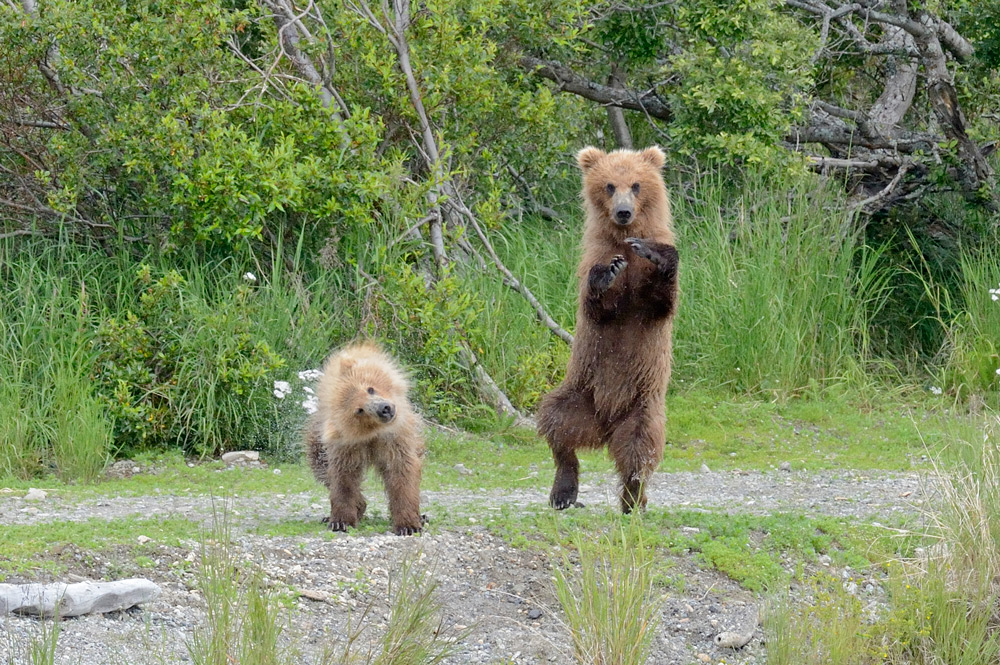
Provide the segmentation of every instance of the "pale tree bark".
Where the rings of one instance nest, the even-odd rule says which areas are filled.
[[[606,108],[609,120],[615,139],[617,147],[627,149],[633,149],[633,144],[631,134],[628,126],[626,122],[623,110],[617,106],[609,104]],[[611,73],[608,80],[609,86],[616,90],[624,90],[624,74],[617,63],[612,66]]]

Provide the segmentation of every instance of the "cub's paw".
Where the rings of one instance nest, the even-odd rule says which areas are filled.
[[[590,284],[592,289],[600,293],[607,290],[614,282],[617,277],[628,265],[627,260],[621,255],[616,255],[612,259],[609,265],[596,265],[591,269],[590,276]]]
[[[421,532],[422,529],[421,526],[404,525],[400,525],[393,528],[395,535],[400,536],[409,536],[414,535]]]

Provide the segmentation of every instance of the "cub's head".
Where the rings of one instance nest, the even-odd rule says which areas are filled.
[[[347,356],[337,359],[336,378],[329,395],[330,405],[329,413],[338,430],[347,438],[363,438],[374,435],[379,431],[394,427],[402,414],[408,407],[406,395],[408,388],[405,377],[394,367],[388,364],[380,357],[363,357],[359,358]]]
[[[584,148],[577,154],[577,161],[583,173],[583,196],[592,215],[596,214],[601,220],[633,236],[642,235],[642,231],[631,227],[660,224],[661,220],[669,224],[669,210],[665,188],[661,174],[665,161],[665,156],[661,149],[654,146],[641,151],[619,150],[608,153],[593,147]]]

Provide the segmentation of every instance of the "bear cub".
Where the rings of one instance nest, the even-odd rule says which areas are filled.
[[[316,388],[317,410],[308,420],[305,432],[306,456],[316,478],[330,490],[330,516],[324,519],[332,531],[343,531],[356,526],[365,513],[367,502],[361,492],[361,483],[367,467],[374,466],[382,477],[388,499],[393,529],[397,535],[413,535],[422,529],[422,518],[419,506],[419,493],[424,447],[419,416],[412,410],[407,397],[409,386],[406,376],[390,356],[373,343],[363,342],[350,345],[332,354],[323,365],[324,373]]]
[[[558,510],[576,505],[579,480],[578,450],[607,446],[621,479],[621,510],[626,513],[646,505],[644,485],[661,460],[665,444],[665,396],[671,369],[672,324],[677,304],[678,257],[668,199],[661,173],[666,158],[657,146],[640,151],[619,150],[608,153],[589,146],[578,153],[577,160],[583,175],[584,223],[581,260],[578,269],[579,291],[575,337],[564,381],[541,401],[538,413],[538,431],[549,443],[557,467],[549,503]]]

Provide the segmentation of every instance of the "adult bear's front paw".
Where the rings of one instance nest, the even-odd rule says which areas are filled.
[[[589,278],[591,289],[599,293],[606,291],[614,282],[618,276],[628,265],[627,260],[621,255],[617,255],[612,258],[610,264],[606,265],[599,264],[594,266],[591,270]]]
[[[660,250],[655,250],[648,245],[647,241],[639,238],[630,237],[625,239],[625,241],[636,255],[652,262],[662,268],[666,269],[677,265],[678,261],[678,253],[676,248],[672,245],[666,245]]]
[[[421,526],[405,525],[394,526],[393,532],[398,536],[408,536],[415,535],[421,532],[422,528]]]

